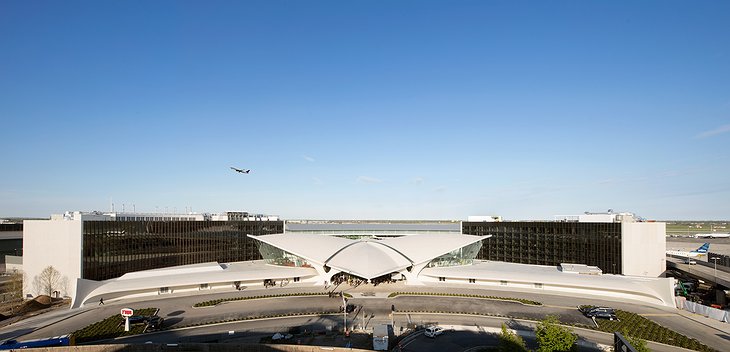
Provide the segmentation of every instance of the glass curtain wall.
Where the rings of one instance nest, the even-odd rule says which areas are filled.
[[[254,240],[246,237],[247,234],[258,235],[283,233],[283,221],[84,221],[83,226],[83,279],[104,280],[118,277],[129,272],[175,266],[211,262],[218,262],[222,263],[262,259]]]
[[[305,259],[290,253],[279,248],[263,242],[258,241],[258,245],[259,251],[264,260],[269,264],[282,266],[305,267],[312,267]]]
[[[539,265],[558,265],[562,263],[584,264],[601,268],[604,273],[621,274],[621,223],[589,223],[567,222],[463,222],[462,226],[464,234],[485,236],[492,235],[492,237],[484,240],[477,259]]]
[[[477,242],[458,249],[433,259],[426,267],[445,267],[467,265],[471,265],[482,247],[482,241]]]

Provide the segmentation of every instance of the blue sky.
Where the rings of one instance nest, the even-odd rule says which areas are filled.
[[[730,219],[730,3],[726,1],[535,1],[23,1],[0,1],[0,149],[0,216],[43,216],[68,210],[108,210],[112,199],[117,210],[158,211],[208,211],[242,210],[276,214],[288,219],[464,219],[469,215],[501,215],[508,219],[553,219],[553,215],[612,210],[631,211],[649,219]],[[253,169],[249,175],[234,174],[229,165]]]

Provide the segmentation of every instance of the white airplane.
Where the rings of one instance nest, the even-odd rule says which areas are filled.
[[[668,255],[672,255],[679,256],[687,258],[695,257],[699,256],[706,255],[709,249],[710,244],[709,243],[705,243],[697,249],[692,251],[671,250],[667,250],[666,253]]]
[[[711,238],[709,239],[718,238],[730,238],[730,233],[722,234],[724,233],[708,233],[706,234],[697,234],[693,237],[698,238]]]

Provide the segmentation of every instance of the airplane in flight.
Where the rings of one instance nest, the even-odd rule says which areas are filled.
[[[230,168],[235,171],[239,173],[247,174],[252,170],[248,169],[242,169],[236,168],[231,166]]]
[[[730,238],[730,233],[724,233],[726,234],[720,233],[709,233],[705,234],[697,234],[693,237],[698,238],[711,238],[709,239],[718,238]]]
[[[710,243],[705,243],[697,249],[692,251],[672,250],[667,250],[666,253],[668,255],[673,255],[688,258],[700,256],[707,255],[709,249]]]

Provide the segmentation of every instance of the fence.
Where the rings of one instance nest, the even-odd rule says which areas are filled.
[[[676,297],[675,300],[678,309],[682,309],[688,311],[692,313],[703,315],[709,318],[717,320],[726,323],[730,322],[730,312],[706,306],[695,302],[687,301],[685,297]]]
[[[707,259],[708,264],[714,265],[716,261],[711,259],[714,258],[718,258],[717,262],[718,270],[722,270],[728,272],[730,272],[730,256],[722,254],[710,252],[708,252]]]

